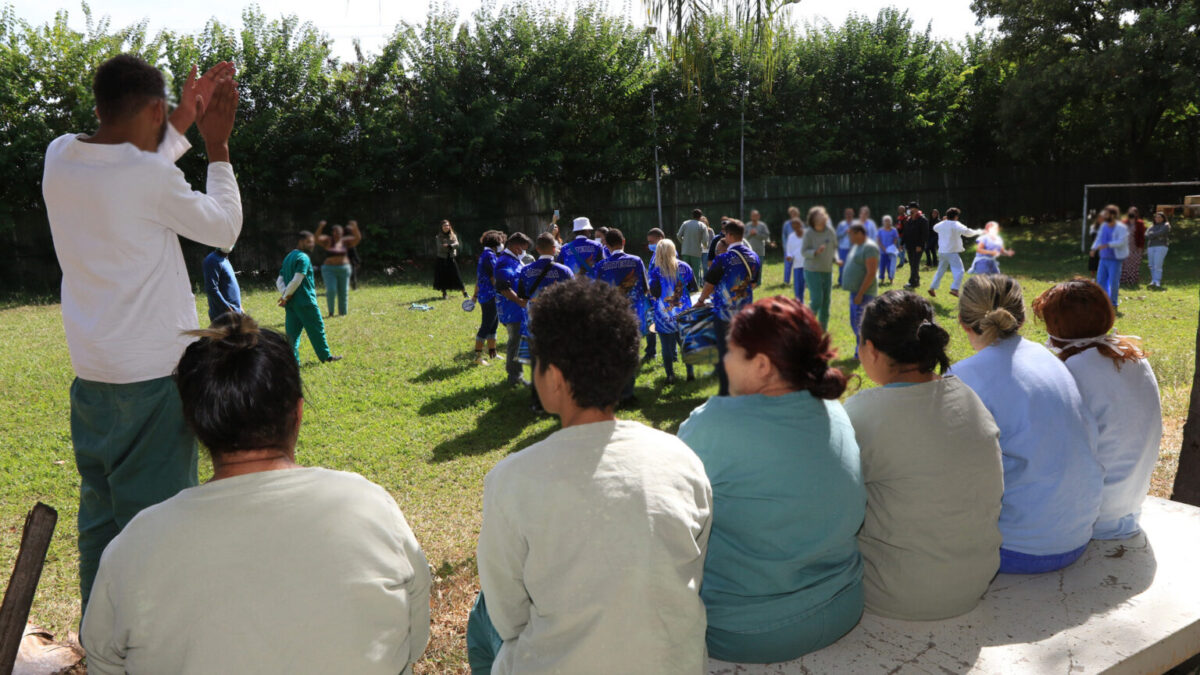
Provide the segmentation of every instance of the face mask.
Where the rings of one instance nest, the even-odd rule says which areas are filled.
[[[648,247],[650,252],[653,253],[656,251],[657,245],[655,244],[649,244]]]

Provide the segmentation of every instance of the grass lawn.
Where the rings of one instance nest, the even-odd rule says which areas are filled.
[[[358,472],[388,489],[400,504],[435,569],[433,640],[418,673],[465,672],[465,624],[477,585],[474,557],[484,475],[501,458],[549,435],[557,426],[555,419],[531,416],[527,391],[505,388],[502,362],[483,368],[471,364],[473,334],[480,314],[461,312],[457,301],[437,301],[424,278],[368,285],[351,294],[351,314],[328,322],[331,345],[347,359],[334,365],[318,365],[306,340],[302,348],[308,405],[296,457],[300,463]],[[24,516],[38,499],[59,509],[60,518],[31,619],[61,636],[78,621],[75,539],[78,483],[70,443],[68,387],[73,377],[57,305],[0,304],[0,343],[10,345],[0,357],[0,583],[5,583],[17,553]],[[1191,384],[1200,284],[1200,238],[1187,226],[1176,229],[1167,262],[1167,291],[1123,288],[1118,332],[1142,336],[1161,384],[1166,431],[1152,494],[1168,496],[1176,465]],[[1077,243],[1077,223],[1007,232],[1017,256],[1000,264],[1023,283],[1028,301],[1056,281],[1087,269]],[[716,392],[715,379],[703,375],[697,382],[666,388],[660,363],[644,365],[636,387],[641,409],[620,414],[673,432],[691,410]],[[274,306],[274,290],[248,289],[245,308],[263,323],[282,331],[283,311]],[[946,280],[936,302],[941,322],[952,330],[952,360],[969,355],[969,344],[954,325],[955,306]],[[853,355],[846,293],[835,290],[831,327],[842,355]],[[785,293],[779,252],[774,251],[759,295]],[[1023,333],[1039,343],[1046,338],[1041,326],[1031,321]],[[429,302],[432,312],[409,311],[412,302]],[[854,362],[843,358],[837,365],[854,371]],[[925,284],[933,272],[922,271]]]

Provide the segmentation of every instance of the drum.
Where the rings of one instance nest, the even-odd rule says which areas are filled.
[[[522,335],[518,345],[517,362],[524,365],[528,365],[532,363],[532,357],[528,336]]]
[[[717,339],[716,326],[712,306],[702,305],[680,313],[676,317],[682,345],[682,362],[687,365],[715,365],[718,361]]]

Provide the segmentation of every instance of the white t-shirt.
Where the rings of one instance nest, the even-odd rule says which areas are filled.
[[[932,227],[938,236],[938,253],[960,253],[964,251],[964,246],[962,240],[963,236],[977,237],[983,235],[985,231],[972,229],[955,220],[943,220]]]
[[[797,235],[791,230],[790,223],[785,230],[791,233],[787,240],[785,256],[792,258],[793,269],[804,269],[804,259],[802,251],[803,243],[803,239],[802,235]]]
[[[180,235],[211,247],[233,247],[243,222],[240,195],[232,167],[227,161],[208,164],[206,193],[194,192],[174,162],[191,146],[170,124],[158,153],[143,152],[131,144],[106,145],[83,142],[73,133],[56,138],[47,148],[43,180],[43,193],[57,257],[63,273],[61,293],[63,322],[74,371],[81,379],[117,385],[170,376],[191,339],[181,333],[198,328],[195,301],[179,242]]]
[[[1113,360],[1093,348],[1071,356],[1065,363],[1075,380],[1084,404],[1098,425],[1097,457],[1105,472],[1100,511],[1092,536],[1099,539],[1125,538],[1139,532],[1138,519],[1158,457],[1163,430],[1160,397],[1156,378],[1148,361],[1122,362],[1119,371]]]
[[[639,673],[703,675],[706,671],[706,612],[699,593],[711,523],[712,491],[702,463],[692,450],[676,437],[635,422],[621,421],[580,425],[564,429],[498,463],[485,478],[483,516],[477,556],[481,584],[490,617],[504,643],[493,666],[494,675],[557,673]]]
[[[81,631],[90,674],[343,673],[390,675],[407,672],[424,651],[429,635],[431,578],[428,563],[397,504],[384,489],[355,474],[316,468],[300,468],[256,473],[214,481],[182,491],[174,497],[140,512],[105,549]]]

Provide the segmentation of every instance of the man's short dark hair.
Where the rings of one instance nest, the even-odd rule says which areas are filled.
[[[300,230],[297,235],[298,240],[302,240],[314,236],[313,232],[306,230]]]
[[[488,230],[483,233],[480,241],[483,246],[487,248],[494,248],[503,244],[504,242],[504,237],[501,232],[494,230]]]
[[[864,234],[864,236],[867,232],[865,226],[860,223],[854,223],[849,228],[849,233]]]
[[[94,73],[93,90],[97,112],[102,122],[120,122],[132,116],[153,99],[165,99],[166,95],[164,77],[158,69],[141,58],[130,54],[121,54],[102,63]]]
[[[745,233],[745,227],[743,223],[734,219],[730,219],[722,221],[722,231],[739,238],[743,237]]]
[[[537,249],[539,253],[548,255],[553,253],[557,246],[557,241],[552,234],[548,232],[545,232],[538,235],[535,248]]]
[[[667,238],[665,234],[661,229],[656,227],[648,231],[647,236],[650,237],[657,237],[661,239]]]
[[[507,244],[511,246],[513,244],[529,246],[533,243],[526,235],[520,232],[516,232],[509,235],[507,239]]]
[[[920,209],[919,204],[917,201],[916,201],[912,201],[907,204],[908,208]]]
[[[951,207],[945,212],[944,217],[951,220],[956,220],[960,217],[961,213],[960,209],[956,207]]]
[[[622,232],[616,228],[610,228],[605,232],[604,237],[605,243],[611,248],[619,247],[624,245],[625,239]]]
[[[703,217],[703,213],[701,209],[695,209],[692,211],[692,215],[693,219],[697,219],[697,220],[702,217]]]
[[[639,367],[640,327],[626,296],[618,287],[586,279],[575,279],[555,284],[540,293],[530,311],[531,349],[539,373],[553,364],[562,372],[576,404],[584,408],[606,409],[617,405],[624,389]]]

